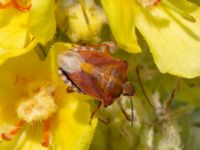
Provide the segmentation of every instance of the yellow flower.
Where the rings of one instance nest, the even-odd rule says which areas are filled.
[[[85,100],[90,99],[86,96],[74,93],[66,93],[66,89],[67,87],[57,75],[57,65],[55,60],[56,56],[55,51],[62,50],[66,50],[70,45],[56,44],[55,45],[50,54],[45,61],[41,61],[36,54],[32,51],[18,57],[10,59],[0,67],[0,130],[1,140],[0,149],[13,150],[40,150],[44,149],[73,150],[83,150],[88,149],[92,139],[97,123],[97,119],[93,119],[92,124],[89,126],[89,121],[91,113],[89,103]]]
[[[44,44],[52,38],[55,32],[55,28],[56,26],[55,22],[54,9],[54,1],[50,0],[4,0],[0,0],[0,64],[1,64],[10,57],[14,57],[20,55],[29,51],[38,43]]]
[[[137,38],[135,32],[135,28],[137,28],[143,36],[147,42],[149,46],[155,62],[157,66],[162,73],[168,73],[182,77],[188,78],[192,78],[196,77],[200,75],[200,58],[199,60],[200,52],[200,8],[194,4],[185,0],[173,1],[175,0],[117,0],[114,2],[111,0],[102,0],[103,6],[108,17],[111,28],[116,40],[120,47],[129,52],[134,52],[132,53],[140,52],[140,49],[137,43]]]

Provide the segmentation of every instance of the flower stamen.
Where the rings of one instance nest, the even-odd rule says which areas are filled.
[[[31,9],[32,5],[33,4],[28,4],[25,6],[21,5],[20,1],[19,3],[18,0],[9,0],[8,2],[4,4],[2,3],[0,3],[0,9],[6,9],[12,7],[13,7],[22,12],[27,12]]]
[[[150,7],[150,6],[154,6],[160,3],[161,0],[138,0],[138,1],[143,8]]]
[[[40,87],[38,90],[38,87],[33,89],[32,88],[33,92],[30,97],[23,98],[23,101],[18,105],[17,110],[17,115],[20,120],[21,120],[14,128],[8,129],[8,132],[4,132],[1,134],[1,138],[6,141],[8,141],[12,140],[19,131],[23,128],[25,124],[32,124],[36,122],[44,122],[44,135],[43,140],[41,143],[44,147],[48,147],[51,143],[50,124],[51,123],[50,119],[53,114],[57,111],[57,106],[54,99],[53,94],[55,90],[54,86],[49,85],[51,86],[46,86]]]
[[[0,3],[0,9],[4,9],[8,8],[12,6],[12,1],[10,1],[4,4],[2,3]]]
[[[44,135],[43,140],[41,144],[42,145],[45,147],[48,147],[49,146],[51,141],[50,140],[51,136],[50,131],[50,126],[51,124],[50,119],[47,119],[44,123]]]
[[[30,4],[26,6],[24,6],[20,5],[18,1],[16,0],[12,0],[14,7],[18,10],[22,12],[27,12],[31,9],[32,5],[33,4]]]
[[[26,122],[22,120],[20,121],[19,122],[14,128],[15,129],[12,129],[9,133],[5,133],[5,132],[1,134],[1,138],[6,141],[8,141],[12,140],[15,136],[24,126]]]
[[[28,99],[27,99],[21,103],[20,104],[17,109],[17,113],[18,117],[19,118],[26,121],[27,123],[31,123],[39,121],[42,121],[48,119],[52,114],[56,112],[57,107],[56,105],[53,97],[49,91],[46,91],[49,89],[43,88],[45,89],[41,88],[36,94]]]

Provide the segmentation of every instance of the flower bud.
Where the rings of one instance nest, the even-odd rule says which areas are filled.
[[[69,37],[71,41],[76,42],[80,41],[87,42],[94,41],[98,41],[98,36],[101,30],[103,23],[105,23],[105,16],[101,8],[97,6],[94,2],[90,0],[85,0],[83,4],[75,3],[72,2],[68,3],[60,2],[58,7],[59,7],[57,11],[57,20],[59,28]]]

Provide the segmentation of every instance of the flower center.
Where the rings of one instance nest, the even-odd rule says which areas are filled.
[[[25,124],[32,124],[39,121],[44,123],[44,135],[43,140],[41,144],[46,147],[48,147],[51,142],[50,126],[51,122],[50,121],[53,114],[56,113],[57,109],[57,105],[56,105],[54,96],[55,88],[51,86],[46,86],[35,89],[31,89],[31,96],[27,98],[23,98],[21,104],[20,102],[17,108],[17,116],[19,119],[19,123],[12,128],[7,130],[1,134],[1,138],[4,140],[12,140],[19,131],[23,128]]]
[[[37,94],[30,98],[25,101],[24,101],[18,106],[17,111],[18,118],[27,122],[27,123],[31,123],[37,121],[42,121],[48,119],[52,114],[56,112],[57,107],[53,98],[50,92],[45,89],[40,89],[40,90]]]
[[[0,0],[0,9],[6,9],[12,7],[13,7],[22,12],[27,12],[31,9],[32,5],[31,6],[30,0]]]
[[[161,0],[138,0],[138,1],[143,8],[145,8],[151,6],[157,5]]]

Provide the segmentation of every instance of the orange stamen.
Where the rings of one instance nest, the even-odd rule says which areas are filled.
[[[15,126],[15,128],[8,133],[2,133],[1,136],[3,140],[7,141],[12,140],[15,136],[21,129],[25,124],[26,122],[22,120]]]
[[[22,12],[27,12],[31,9],[32,5],[30,4],[26,6],[21,6],[17,0],[11,0],[5,4],[0,3],[0,9],[6,9],[10,7],[14,7],[18,10]]]
[[[44,147],[48,147],[50,143],[50,119],[47,119],[44,123],[44,133],[43,142],[41,143]]]
[[[13,3],[10,1],[4,4],[0,3],[0,9],[5,9],[13,6]]]
[[[158,0],[153,4],[156,5],[159,3],[160,3],[161,0]]]
[[[21,6],[18,2],[17,0],[12,0],[12,2],[15,8],[20,11],[25,12],[27,12],[31,9],[32,5],[30,4],[26,6]]]

